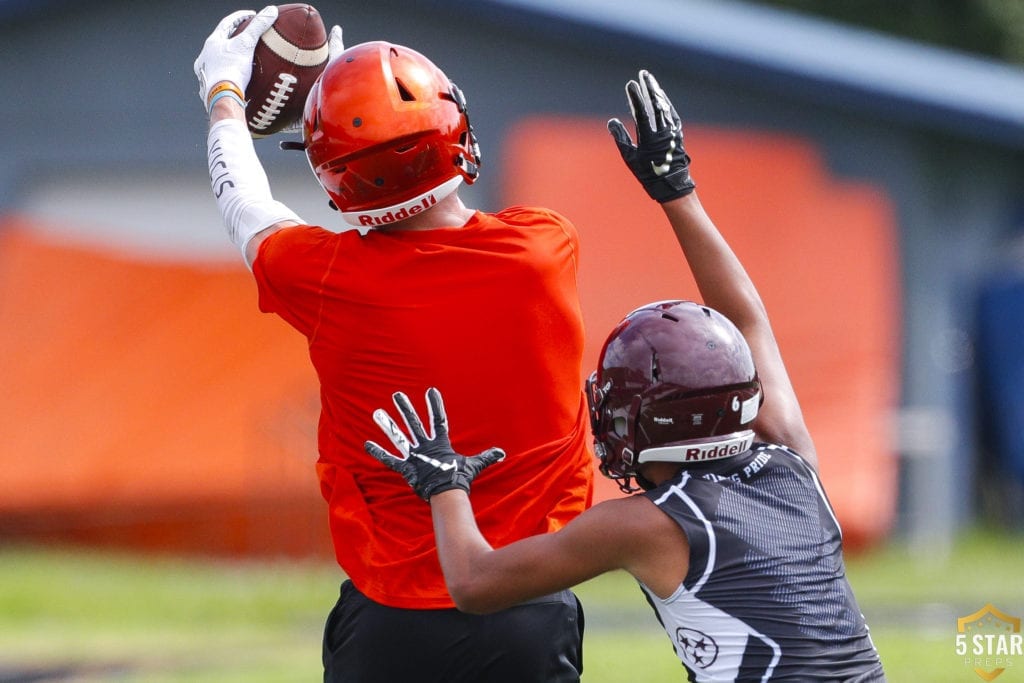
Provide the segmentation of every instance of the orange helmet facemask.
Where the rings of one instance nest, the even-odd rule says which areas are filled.
[[[376,227],[393,223],[427,210],[455,190],[464,180],[468,185],[477,179],[481,159],[477,141],[468,119],[464,95],[439,68],[418,52],[403,46],[377,41],[352,46],[331,62],[312,88],[305,105],[303,124],[304,146],[311,168],[334,205],[350,225]]]

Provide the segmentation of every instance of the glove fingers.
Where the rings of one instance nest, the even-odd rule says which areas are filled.
[[[683,138],[681,120],[674,106],[669,100],[668,104],[670,117],[671,117],[673,130],[678,131],[680,140]]]
[[[628,149],[632,150],[635,146],[630,135],[621,121],[614,117],[607,122],[607,127],[621,151]]]
[[[656,131],[681,129],[681,122],[673,105],[653,75],[648,72],[643,71],[643,78],[647,86],[648,93],[651,98],[651,103],[654,114],[655,126]]]
[[[642,80],[646,106],[650,120],[651,129],[656,132],[666,131],[669,127],[667,113],[667,99],[654,77],[644,70]]]
[[[496,447],[492,447],[476,456],[477,458],[486,462],[486,466],[499,462],[505,459],[506,455],[505,451],[503,449]]]
[[[402,392],[395,392],[392,396],[393,402],[398,409],[405,423],[409,433],[412,437],[412,445],[420,445],[429,440],[426,434],[422,423],[419,418],[408,397]]]
[[[481,471],[505,458],[505,453],[502,449],[494,447],[487,450],[473,457],[465,459],[464,465],[464,469],[469,475],[471,480],[477,476]]]
[[[338,25],[334,25],[331,30],[329,35],[328,46],[329,62],[332,62],[345,50],[342,35],[342,28]]]
[[[689,174],[690,160],[683,147],[682,125],[677,112],[655,77],[646,70],[639,70],[637,80],[630,80],[626,85],[627,99],[636,124],[634,146],[620,121],[614,119],[608,122],[608,129],[612,135],[625,162],[651,198],[663,203],[691,193],[695,186]]]
[[[368,439],[364,444],[364,450],[370,455],[387,467],[402,476],[409,485],[419,494],[418,487],[420,483],[420,479],[416,467],[412,465],[408,458],[402,459],[395,456],[384,449],[378,444]]]
[[[271,27],[278,17],[278,9],[276,5],[269,5],[261,10],[252,20],[238,37],[240,44],[244,44],[247,50],[254,47],[262,35]]]
[[[194,72],[201,82],[201,96],[205,93],[203,81],[204,77],[203,73],[205,65],[204,55],[208,46],[226,41],[236,26],[246,19],[255,15],[254,10],[238,10],[224,17],[205,41],[203,50],[194,62]]]
[[[221,20],[217,26],[214,33],[224,38],[228,38],[230,34],[238,24],[249,17],[253,17],[256,13],[252,10],[238,10],[228,15]]]
[[[681,120],[674,105],[653,75],[649,75],[650,81],[653,87],[657,102],[665,113],[667,119],[665,125],[671,125],[674,130],[681,130]]]
[[[442,397],[440,391],[436,388],[432,387],[427,389],[426,396],[428,407],[429,417],[433,430],[433,439],[443,435],[447,435],[448,429],[448,424],[447,417]]]
[[[645,132],[652,129],[651,125],[649,103],[646,98],[641,85],[635,81],[632,80],[627,83],[626,87],[627,99],[630,107],[631,113],[636,125],[638,138],[642,138]]]
[[[383,464],[398,472],[397,465],[403,461],[383,448],[378,444],[372,440],[364,441],[364,450],[370,455]]]
[[[408,457],[412,446],[406,436],[386,411],[382,409],[376,409],[373,414],[373,420],[389,439],[392,443],[404,457]]]

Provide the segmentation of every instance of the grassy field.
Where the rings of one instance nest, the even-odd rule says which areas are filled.
[[[176,560],[64,549],[6,548],[0,551],[0,681],[242,682],[319,681],[319,648],[322,620],[335,598],[339,576],[332,566],[291,562],[239,563]],[[848,559],[849,573],[891,681],[950,683],[982,680],[953,653],[957,616],[968,615],[990,602],[1012,616],[1024,616],[1024,537],[977,531],[958,541],[945,561],[931,551],[914,556],[900,545]],[[586,605],[585,683],[682,681],[685,677],[668,641],[630,576],[615,573],[584,584],[577,591]],[[1002,683],[1024,682],[1024,657],[997,679]]]

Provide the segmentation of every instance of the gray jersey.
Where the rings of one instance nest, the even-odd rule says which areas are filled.
[[[800,456],[783,446],[756,444],[746,453],[689,470],[645,495],[682,527],[690,544],[690,567],[682,585],[664,601],[642,586],[688,672],[690,681],[884,681],[884,674],[864,620],[845,575],[840,528],[816,474]]]

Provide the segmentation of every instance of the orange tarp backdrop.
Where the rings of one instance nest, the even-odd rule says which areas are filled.
[[[688,126],[686,141],[701,201],[743,262],[763,297],[820,457],[822,478],[851,547],[878,540],[890,529],[895,517],[898,472],[890,426],[897,399],[901,342],[899,314],[900,294],[895,217],[886,195],[879,187],[832,178],[816,148],[804,140],[779,135]],[[585,375],[594,367],[605,336],[626,313],[649,301],[678,298],[700,300],[680,249],[658,205],[649,199],[622,161],[601,119],[545,117],[522,121],[505,141],[504,204],[531,203],[550,207],[570,217],[581,232],[581,284],[587,334]],[[598,498],[619,495],[615,486],[600,478]]]
[[[313,470],[318,394],[303,339],[277,318],[257,312],[255,286],[242,265],[166,264],[52,242],[26,217],[6,216],[0,228],[0,539],[67,540],[175,551],[331,555],[325,510]],[[750,271],[763,295],[821,455],[823,477],[849,541],[854,545],[882,538],[892,524],[896,497],[896,467],[887,427],[895,402],[900,348],[895,230],[890,206],[879,188],[832,179],[813,146],[794,138],[693,128],[687,134],[702,199]],[[604,335],[628,310],[654,299],[697,296],[678,249],[658,207],[646,197],[621,162],[600,120],[553,119],[525,121],[506,140],[506,168],[493,171],[502,181],[505,201],[549,206],[570,216],[582,232],[582,286],[588,335],[586,375],[593,366]],[[598,498],[620,494],[602,479]]]
[[[48,242],[24,219],[10,217],[0,222],[0,373],[4,389],[0,401],[0,537],[65,540],[95,543],[235,553],[257,552],[331,555],[324,510],[314,472],[317,390],[302,338],[277,319],[257,312],[255,285],[241,263],[223,267],[160,264]]]

